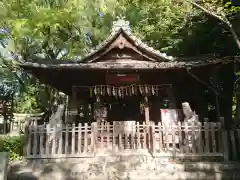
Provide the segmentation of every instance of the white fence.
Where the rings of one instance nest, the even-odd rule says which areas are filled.
[[[205,123],[182,123],[166,128],[161,123],[157,124],[152,123],[149,125],[136,123],[129,131],[116,131],[116,129],[124,128],[119,125],[113,125],[108,123],[97,125],[96,123],[88,124],[58,125],[51,127],[49,124],[45,125],[30,125],[27,129],[27,135],[26,158],[47,158],[70,157],[80,157],[96,155],[96,153],[104,153],[133,152],[144,151],[152,153],[153,155],[176,156],[193,156],[222,157],[228,158],[229,154],[227,132],[223,130],[220,123],[215,123],[207,122]],[[234,139],[233,135],[230,131],[230,137]],[[236,155],[238,150],[236,148]]]
[[[13,116],[10,118],[6,120],[5,121],[3,116],[0,116],[0,133],[5,134],[19,134],[24,133],[24,130],[26,122],[29,120],[33,122],[36,120],[40,120],[43,114],[44,113],[32,114],[23,114],[13,113]]]

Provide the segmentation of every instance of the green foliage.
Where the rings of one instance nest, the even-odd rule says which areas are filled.
[[[24,92],[23,91],[19,97],[15,99],[15,105],[14,109],[16,113],[33,113],[38,112],[40,111],[37,104],[36,94],[37,90],[37,87],[33,87],[35,86],[29,84],[26,88]]]
[[[136,34],[146,41],[150,45],[162,51],[168,52],[171,49],[175,48],[176,44],[181,40],[176,35],[180,29],[184,27],[186,23],[188,16],[192,9],[189,4],[185,3],[178,3],[175,1],[169,0],[171,1],[147,1],[135,0],[133,1],[124,1],[124,6],[126,10],[125,12],[127,18],[131,23]]]
[[[18,113],[37,113],[44,112],[44,110],[50,106],[56,97],[55,94],[55,90],[49,86],[47,85],[40,84],[39,82],[34,82],[32,81],[27,83],[25,90],[15,98],[14,109],[15,112]]]
[[[91,2],[85,0],[81,1],[74,0],[58,1],[28,0],[2,0],[2,9],[1,15],[2,19],[1,26],[9,30],[8,39],[8,49],[13,52],[21,55],[25,61],[29,61],[28,57],[34,55],[39,55],[52,59],[60,59],[63,57],[70,57],[85,54],[91,47],[96,45],[107,36],[113,19],[118,15],[125,15],[132,25],[134,32],[156,49],[172,53],[174,55],[187,55],[192,51],[187,48],[197,46],[198,51],[193,51],[194,53],[189,55],[198,55],[202,53],[208,53],[213,51],[217,53],[226,50],[217,44],[222,44],[220,40],[224,32],[215,27],[219,25],[217,21],[209,21],[209,16],[204,16],[202,12],[193,8],[190,3],[183,1],[176,2],[172,0],[164,1],[155,1],[129,0],[125,1],[119,0],[102,0]],[[220,13],[224,8],[220,1],[214,0],[204,0],[199,3],[212,12]],[[205,44],[212,44],[213,47],[206,47]],[[90,39],[85,38],[87,33]],[[187,46],[183,45],[187,42]]]
[[[240,6],[235,6],[231,3],[233,2],[229,2],[225,3],[224,9],[225,8],[228,12],[235,13],[240,12]]]
[[[48,59],[60,59],[85,54],[92,47],[96,45],[107,36],[112,22],[112,12],[115,7],[115,1],[110,0],[90,2],[85,0],[81,1],[76,0],[56,1],[32,0],[4,0],[0,2],[0,18],[1,16],[0,28],[4,29],[7,33],[2,33],[0,38],[5,41],[3,44],[6,48],[13,56],[14,61],[32,61],[31,57],[36,55],[44,57]],[[35,82],[34,78],[23,76],[24,86],[16,95],[15,104],[15,112],[38,112],[44,110],[52,101],[53,103],[54,90],[47,86]],[[100,12],[104,13],[103,17],[98,16]],[[90,36],[89,40],[86,39],[86,33]]]
[[[8,46],[9,50],[20,54],[24,57],[24,61],[29,56],[36,54],[40,54],[51,59],[57,59],[66,54],[69,56],[83,54],[81,53],[86,53],[89,44],[84,39],[86,33],[93,30],[92,26],[94,26],[95,32],[89,32],[94,35],[98,38],[102,37],[102,33],[98,35],[98,24],[101,23],[103,18],[99,18],[96,8],[101,8],[108,1],[101,1],[98,3],[94,2],[92,5],[90,1],[79,1],[73,0],[65,1],[64,3],[60,1],[49,3],[49,1],[29,0],[28,4],[25,0],[4,0],[3,3],[6,13],[2,22],[6,28],[11,30],[10,35],[11,39],[9,39]],[[106,13],[107,15],[107,10],[105,8]],[[103,30],[105,28],[99,28]]]
[[[75,56],[80,56],[88,52],[90,48],[97,45],[100,41],[104,40],[109,33],[113,20],[120,15],[126,16],[130,23],[135,34],[150,45],[157,49],[175,56],[193,56],[211,53],[225,55],[235,55],[238,51],[231,36],[229,36],[229,32],[224,29],[221,23],[215,19],[208,16],[200,10],[195,8],[189,3],[185,1],[165,0],[160,0],[156,1],[150,0],[146,1],[140,0],[99,0],[95,1],[81,0],[66,0],[62,1],[48,0],[2,0],[0,3],[0,18],[1,16],[0,28],[4,29],[7,33],[0,33],[0,38],[1,42],[13,56],[14,61],[34,61],[31,57],[36,55],[44,57],[50,60],[68,58]],[[2,75],[7,79],[15,79],[16,84],[19,89],[15,99],[15,112],[40,112],[50,105],[56,94],[54,90],[48,86],[39,84],[34,78],[25,76],[20,69],[21,78],[14,76],[11,70],[4,68]],[[209,10],[219,15],[222,11],[228,13],[219,0],[203,0],[198,3]],[[24,82],[24,88],[19,88],[21,80]],[[224,7],[230,7],[229,4]]]
[[[10,154],[10,161],[20,159],[23,155],[24,139],[24,137],[22,136],[0,136],[0,152],[9,152]]]

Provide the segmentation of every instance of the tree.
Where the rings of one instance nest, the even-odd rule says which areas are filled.
[[[226,3],[225,6],[223,6],[221,1],[211,0],[210,4],[209,1],[202,1],[202,3],[203,5],[197,3],[191,0],[185,0],[194,6],[195,7],[203,11],[209,15],[217,19],[226,25],[229,29],[232,35],[239,50],[240,50],[240,40],[235,30],[234,29],[232,24],[228,18],[228,17],[226,13],[239,11],[239,8],[231,5],[231,2]],[[229,8],[230,6],[230,10]],[[207,7],[204,7],[205,6]]]
[[[233,23],[228,19],[231,18],[236,12],[240,12],[240,8],[239,7],[235,7],[229,2],[226,3],[225,6],[220,1],[212,0],[211,0],[209,4],[209,1],[202,1],[199,3],[197,3],[191,0],[186,0],[187,2],[191,4],[195,7],[201,10],[210,16],[215,18],[225,25],[229,30],[236,45],[238,49],[238,51],[236,55],[239,54],[240,46],[240,40],[238,35],[236,31],[233,26]],[[240,120],[240,96],[239,89],[240,87],[238,82],[240,81],[238,79],[236,84],[235,82],[235,92],[236,99],[235,97],[233,103],[237,104],[235,105],[233,104],[234,109],[232,110],[236,110],[236,116],[237,120]],[[239,79],[239,72],[236,72],[236,77],[237,75]]]
[[[177,3],[173,1],[146,1],[136,0],[132,1],[128,0],[124,1],[122,5],[125,8],[122,10],[125,14],[126,18],[130,21],[134,31],[137,35],[151,46],[164,52],[169,52],[173,55],[177,55],[179,54],[174,54],[170,51],[176,48],[177,44],[183,39],[177,35],[180,30],[184,27],[188,20],[188,17],[192,10],[191,6],[186,3]]]
[[[61,59],[84,54],[93,46],[97,44],[99,40],[105,37],[106,32],[110,29],[104,25],[113,21],[108,19],[112,16],[110,10],[105,8],[106,4],[114,4],[114,2],[104,1],[95,2],[91,4],[87,1],[70,0],[66,1],[22,0],[4,0],[0,2],[1,18],[0,27],[5,32],[1,34],[1,44],[8,49],[15,63],[20,63],[24,61],[31,61],[33,56],[40,56],[50,60],[53,59]],[[33,107],[41,107],[41,109],[49,103],[50,106],[56,94],[56,91],[48,86],[40,84],[37,80],[30,76],[24,75],[23,83],[27,86],[25,89],[30,97],[25,97],[24,90],[20,99],[22,110],[36,103],[38,104]],[[40,101],[43,96],[46,101]],[[104,17],[100,16],[100,13],[104,13]],[[48,102],[50,98],[52,101]],[[33,93],[35,97],[32,97]]]

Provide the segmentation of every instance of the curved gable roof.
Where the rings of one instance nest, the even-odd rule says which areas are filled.
[[[149,46],[138,38],[133,34],[128,21],[126,21],[123,19],[117,19],[119,20],[113,22],[113,25],[110,36],[108,36],[108,38],[93,49],[91,49],[89,54],[86,54],[83,58],[77,59],[78,61],[85,62],[93,62],[97,60],[96,56],[99,57],[98,55],[102,56],[103,55],[107,53],[112,49],[117,47],[118,45],[118,48],[123,48],[127,46],[127,47],[132,49],[139,54],[145,56],[150,61],[171,61],[175,59],[171,56],[167,56],[167,54],[166,53],[162,53],[158,50],[156,50],[153,48]]]

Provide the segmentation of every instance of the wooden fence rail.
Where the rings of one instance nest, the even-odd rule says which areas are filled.
[[[61,124],[53,126],[49,124],[41,125],[34,124],[29,126],[27,130],[27,139],[26,158],[47,158],[70,157],[78,157],[93,156],[99,153],[135,152],[144,151],[152,153],[153,155],[180,156],[215,156],[235,159],[238,158],[240,150],[240,130],[232,131],[228,132],[222,129],[221,123],[214,123],[210,122],[200,123],[186,123],[180,123],[167,127],[163,126],[161,123],[155,124],[136,123],[135,125],[129,126],[115,125],[108,123],[97,125],[96,123],[88,124],[77,124],[67,125]]]
[[[19,114],[13,113],[13,116],[10,118],[6,120],[1,116],[0,117],[0,134],[12,134],[16,135],[18,134],[22,134],[24,133],[25,125],[30,123],[31,124],[37,124],[38,121],[42,119],[42,113],[34,114]]]
[[[240,129],[230,129],[232,130],[224,131],[223,140],[227,147],[226,149],[225,147],[225,159],[230,160],[240,160]]]

